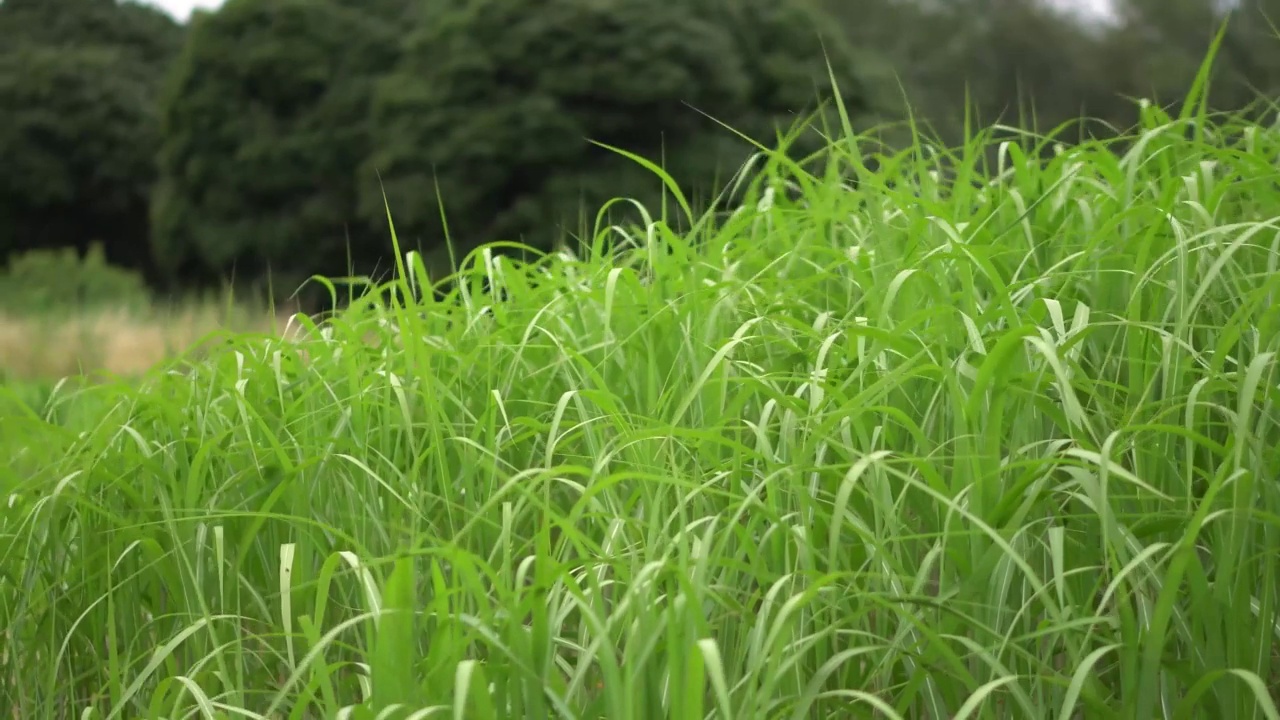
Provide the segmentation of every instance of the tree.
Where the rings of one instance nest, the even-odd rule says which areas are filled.
[[[977,0],[990,18],[980,51],[970,55],[969,79],[984,101],[982,121],[1016,125],[1040,132],[1050,131],[1062,124],[1090,118],[1104,120],[1124,128],[1136,120],[1132,103],[1116,94],[1122,88],[1114,80],[1114,71],[1103,63],[1106,59],[1100,40],[1069,10],[1038,0]],[[1072,133],[1060,138],[1071,141]]]
[[[177,25],[152,11],[107,0],[6,0],[0,7],[0,106],[6,122],[0,124],[0,156],[5,158],[6,170],[0,177],[0,259],[30,248],[71,246],[83,252],[93,241],[102,241],[109,261],[145,270],[149,269],[147,195],[155,174],[153,152],[159,137],[155,103],[166,54],[182,36]]]
[[[368,151],[368,89],[374,76],[390,67],[396,52],[394,28],[376,16],[324,0],[232,0],[217,12],[201,15],[193,23],[185,49],[176,62],[162,103],[163,141],[160,148],[160,180],[151,206],[155,249],[165,266],[183,275],[238,273],[258,276],[270,267],[287,270],[303,277],[314,272],[344,273],[349,240],[357,254],[386,254],[387,243],[372,240],[355,224],[356,170]],[[370,253],[366,240],[377,247]]]
[[[1047,0],[865,0],[823,0],[854,44],[877,58],[880,103],[889,105],[902,85],[908,103],[892,108],[899,118],[909,113],[950,145],[964,141],[965,119],[981,129],[995,123],[1034,125],[1041,132],[1084,117],[1101,119],[1124,129],[1137,118],[1132,104],[1123,94],[1131,85],[1124,79],[1134,60],[1109,39],[1110,28]],[[1095,124],[1088,125],[1090,131],[1107,132]]]
[[[463,249],[488,240],[520,240],[543,248],[578,228],[584,213],[588,226],[601,204],[618,195],[651,202],[661,192],[661,181],[635,163],[591,144],[591,140],[621,148],[666,166],[682,186],[705,191],[734,172],[750,148],[700,112],[771,144],[776,120],[794,123],[806,109],[813,109],[828,75],[815,17],[799,5],[775,0],[692,0],[680,4],[655,0],[546,0],[534,11],[518,0],[469,0],[430,5],[416,32],[410,35],[396,72],[378,85],[373,112],[374,151],[362,174],[382,181],[362,185],[362,211],[371,222],[383,219],[388,201],[400,236],[430,250],[445,236],[434,199],[441,195],[451,236]],[[827,49],[855,111],[859,91],[846,48],[831,38]]]
[[[1112,36],[1112,44],[1126,46],[1136,58],[1127,68],[1130,91],[1165,104],[1181,100],[1192,82],[1223,20],[1230,20],[1219,51],[1214,60],[1210,104],[1214,109],[1237,110],[1259,99],[1273,100],[1280,91],[1280,41],[1277,37],[1277,26],[1280,22],[1280,2],[1273,0],[1118,0],[1118,10],[1123,23]]]
[[[0,38],[4,38],[6,47],[21,44],[48,47],[82,47],[89,45],[116,48],[126,57],[150,68],[153,77],[158,81],[164,74],[164,67],[177,53],[183,43],[183,29],[172,18],[156,8],[130,1],[104,0],[3,0],[0,4]]]

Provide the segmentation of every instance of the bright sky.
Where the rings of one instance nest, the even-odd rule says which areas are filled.
[[[185,21],[194,8],[214,8],[221,4],[222,0],[148,0],[153,4],[163,8],[180,20]],[[1054,4],[1079,7],[1080,9],[1099,13],[1105,13],[1110,5],[1110,0],[1051,0]]]
[[[151,4],[156,5],[164,9],[181,21],[186,21],[194,8],[214,8],[221,4],[222,0],[149,0]]]

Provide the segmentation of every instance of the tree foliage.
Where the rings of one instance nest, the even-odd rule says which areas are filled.
[[[442,238],[436,194],[441,195],[452,238],[463,245],[508,238],[546,246],[561,232],[578,230],[581,211],[590,214],[615,195],[652,201],[661,182],[635,163],[591,144],[588,140],[618,147],[665,165],[682,186],[705,189],[735,171],[749,149],[707,115],[770,143],[773,120],[814,107],[827,71],[815,18],[788,2],[705,0],[675,3],[658,0],[546,0],[534,11],[518,0],[471,0],[460,3],[437,3],[409,39],[396,71],[379,86],[373,111],[374,153],[365,166],[366,177],[378,173],[383,183],[363,185],[362,209],[371,221],[384,214],[384,192],[399,231],[432,246]],[[851,75],[845,47],[832,41],[836,69],[847,78]],[[854,96],[858,86],[850,79],[844,89]]]
[[[1121,0],[1117,0],[1117,9],[1124,21],[1123,30],[1110,37],[1113,54],[1126,56],[1119,81],[1127,92],[1154,99],[1164,104],[1180,100],[1193,79],[1223,20],[1229,21],[1212,69],[1211,106],[1222,108],[1240,108],[1261,99],[1272,102],[1280,92],[1280,0]]]
[[[349,238],[356,244],[366,235],[350,223],[355,217],[356,171],[368,152],[367,111],[372,76],[392,64],[395,47],[393,27],[368,14],[324,0],[232,0],[218,12],[199,17],[189,30],[189,39],[175,65],[161,105],[164,139],[160,152],[161,178],[155,193],[152,215],[155,249],[165,266],[183,273],[225,272],[237,266],[253,275],[267,267],[344,272],[331,264],[343,257]]]
[[[110,261],[147,268],[147,200],[155,174],[153,153],[160,134],[154,105],[167,56],[182,41],[178,25],[151,10],[104,0],[6,0],[0,7],[0,109],[6,121],[0,124],[0,157],[5,158],[5,172],[0,174],[0,255],[40,247],[74,247],[84,251],[95,239],[103,242]]]
[[[148,67],[152,76],[157,79],[163,76],[165,67],[177,53],[183,42],[182,28],[169,16],[157,8],[131,1],[105,0],[4,0],[0,5],[0,38],[4,38],[7,46],[18,44],[74,48],[89,45],[115,48],[128,58]]]

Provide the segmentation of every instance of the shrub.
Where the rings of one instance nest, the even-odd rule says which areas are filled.
[[[125,309],[139,309],[147,306],[150,296],[143,278],[139,273],[107,263],[101,243],[94,243],[83,257],[73,248],[35,250],[20,254],[11,259],[5,272],[0,277],[0,302],[5,310],[15,314],[74,311],[86,308],[107,307]]]

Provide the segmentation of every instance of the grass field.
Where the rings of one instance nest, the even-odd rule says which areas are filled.
[[[241,308],[229,313],[226,307],[210,303],[196,303],[189,306],[142,313],[126,308],[101,308],[92,312],[23,314],[0,312],[0,369],[9,381],[44,382],[82,373],[103,373],[125,377],[138,377],[163,362],[192,349],[211,334],[222,330],[267,332],[287,325],[287,315],[275,318],[268,312],[251,312]]]
[[[1280,237],[1280,131],[1230,118],[1193,125],[1149,107],[1123,155],[1097,142],[1065,148],[1044,162],[1017,143],[999,145],[997,167],[983,168],[984,134],[950,156],[944,176],[924,145],[861,171],[851,136],[831,144],[827,176],[809,176],[780,160],[758,168],[759,190],[737,214],[679,237],[656,221],[622,254],[555,255],[529,267],[477,252],[458,302],[363,303],[296,340],[242,334],[193,362],[160,367],[137,382],[62,386],[34,406],[0,394],[0,692],[5,718],[607,718],[611,720],[809,718],[1277,719],[1280,673]],[[413,257],[387,293],[422,281]],[[507,296],[490,305],[479,281]]]

